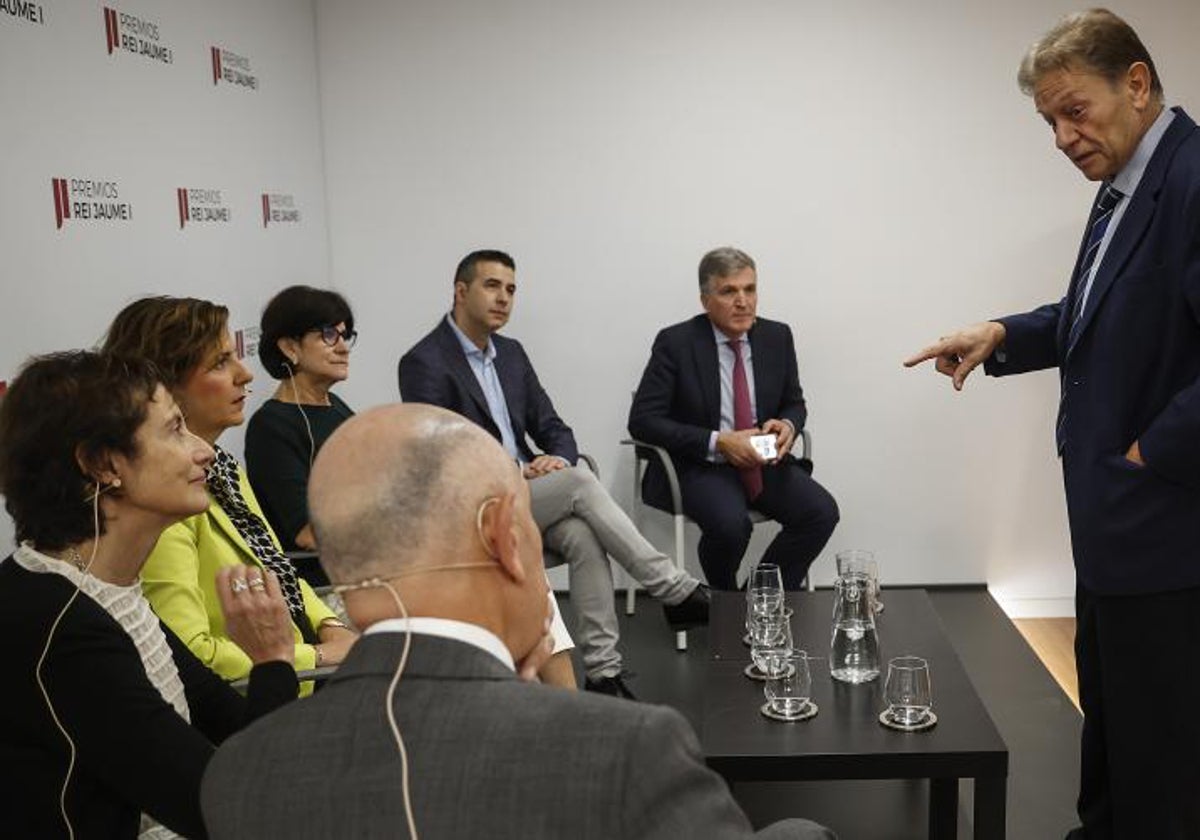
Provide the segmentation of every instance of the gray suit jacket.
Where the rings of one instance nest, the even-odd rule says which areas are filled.
[[[396,693],[396,716],[408,752],[410,789],[417,828],[423,840],[470,838],[604,838],[749,838],[753,831],[720,778],[704,766],[695,737],[682,717],[672,709],[523,683],[488,654],[462,642],[414,634],[408,665]],[[203,813],[212,838],[327,838],[406,837],[399,756],[383,710],[386,690],[402,651],[403,635],[390,633],[362,637],[323,691],[265,718],[225,742],[209,765],[202,788]],[[827,838],[833,836],[807,822],[778,823],[762,837]]]

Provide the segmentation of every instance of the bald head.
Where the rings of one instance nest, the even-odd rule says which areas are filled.
[[[479,550],[475,517],[484,499],[513,493],[521,479],[514,465],[494,439],[476,425],[452,412],[426,405],[400,404],[373,409],[346,421],[323,446],[314,465],[309,486],[310,516],[321,552],[321,561],[333,583],[353,583],[372,577],[391,577],[412,567],[460,562]]]

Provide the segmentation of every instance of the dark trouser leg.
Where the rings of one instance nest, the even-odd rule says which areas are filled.
[[[1092,660],[1079,666],[1081,701],[1085,715],[1079,810],[1087,838],[1161,838],[1169,840],[1200,837],[1200,723],[1195,716],[1196,697],[1200,696],[1200,671],[1194,666],[1196,650],[1200,647],[1200,588],[1140,596],[1099,596],[1077,587],[1078,626],[1087,635],[1077,648]],[[1089,696],[1085,703],[1085,677]]]
[[[737,589],[736,575],[750,538],[752,530],[744,489],[737,472],[731,467],[723,465],[692,465],[679,473],[684,514],[697,523],[702,533],[698,548],[699,559],[710,588],[722,590]]]
[[[794,461],[790,460],[763,470],[764,490],[752,506],[781,525],[782,529],[763,555],[762,561],[776,563],[781,568],[785,590],[800,589],[809,567],[828,541],[839,520],[838,506],[832,496]]]
[[[1080,702],[1084,718],[1081,740],[1080,789],[1076,807],[1085,831],[1080,836],[1105,840],[1112,838],[1111,794],[1108,788],[1109,783],[1108,762],[1105,748],[1103,695],[1100,677],[1100,660],[1098,648],[1096,618],[1093,598],[1081,585],[1076,586],[1076,624],[1075,653]]]

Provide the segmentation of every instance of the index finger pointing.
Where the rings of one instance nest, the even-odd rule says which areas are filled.
[[[945,355],[948,349],[944,340],[938,342],[923,349],[903,362],[903,366],[910,368],[925,361]]]

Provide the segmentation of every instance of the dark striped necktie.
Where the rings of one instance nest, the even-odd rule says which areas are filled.
[[[1068,346],[1073,345],[1078,336],[1078,332],[1082,325],[1086,302],[1089,297],[1090,276],[1103,240],[1116,206],[1125,195],[1109,183],[1102,191],[1097,201],[1094,221],[1092,223],[1086,247],[1077,278]]]

